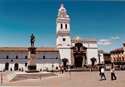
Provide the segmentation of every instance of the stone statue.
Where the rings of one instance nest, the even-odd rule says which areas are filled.
[[[30,38],[31,46],[32,47],[34,47],[35,37],[33,34],[33,32]]]

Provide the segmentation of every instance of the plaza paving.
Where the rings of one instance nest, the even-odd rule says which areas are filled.
[[[118,79],[115,81],[111,81],[110,78],[110,72],[106,72],[106,74],[107,80],[105,81],[100,81],[100,76],[99,78],[98,72],[72,72],[71,75],[67,72],[62,75],[63,74],[58,74],[57,72],[58,76],[53,76],[45,78],[41,78],[41,81],[38,77],[38,79],[25,79],[17,81],[6,82],[5,81],[3,85],[6,87],[9,86],[9,87],[22,86],[26,86],[30,87],[29,86],[33,87],[37,86],[35,87],[125,87],[125,71],[118,71],[116,72],[117,76]]]

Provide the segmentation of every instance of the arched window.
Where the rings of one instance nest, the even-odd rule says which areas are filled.
[[[63,24],[61,24],[61,29],[63,29]]]
[[[122,61],[124,61],[124,57],[122,57]]]
[[[16,56],[16,59],[18,59],[18,56]]]
[[[9,63],[7,61],[5,64],[5,70],[9,70]]]
[[[27,63],[25,63],[25,68],[27,65]]]
[[[13,62],[13,60],[10,61]]]
[[[45,59],[45,56],[43,56],[43,59]]]
[[[16,72],[19,68],[19,65],[20,64],[16,63],[14,65],[14,69]]]
[[[9,59],[9,56],[7,54],[6,59]]]
[[[25,59],[27,59],[27,56],[25,56]]]
[[[67,24],[65,24],[65,29],[67,29]]]
[[[66,38],[63,38],[63,41],[66,41]]]

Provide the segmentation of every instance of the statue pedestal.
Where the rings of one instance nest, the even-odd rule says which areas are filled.
[[[28,50],[28,68],[27,66],[28,70],[29,71],[25,71],[29,73],[32,72],[39,72],[35,69],[37,69],[36,64],[36,48],[34,47],[29,47]]]

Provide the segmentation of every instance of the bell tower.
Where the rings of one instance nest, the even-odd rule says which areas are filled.
[[[64,58],[68,59],[69,65],[71,62],[71,45],[70,30],[70,19],[68,13],[67,15],[67,10],[65,9],[63,4],[62,3],[58,11],[58,14],[56,22],[56,36],[57,34],[56,46],[59,50],[61,59],[65,59]]]

